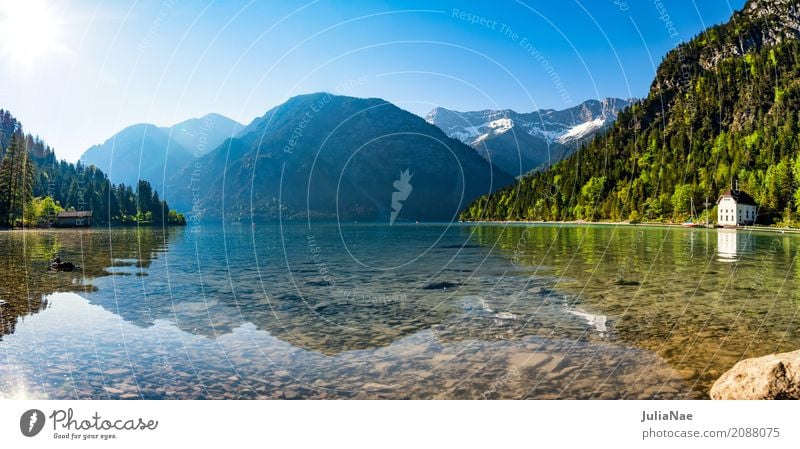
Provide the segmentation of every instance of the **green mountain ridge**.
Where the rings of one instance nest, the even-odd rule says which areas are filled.
[[[714,26],[668,53],[658,68],[648,96],[620,113],[615,124],[606,132],[548,170],[524,177],[517,183],[478,199],[460,214],[463,220],[642,220],[681,221],[702,210],[704,202],[710,202],[710,216],[715,219],[713,205],[719,194],[733,186],[752,195],[759,204],[760,223],[794,223],[800,208],[800,145],[798,117],[800,113],[800,55],[798,2],[783,0],[751,0],[726,23]]]

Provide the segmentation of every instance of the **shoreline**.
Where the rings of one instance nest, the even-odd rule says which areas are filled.
[[[482,225],[549,225],[556,226],[560,225],[579,226],[622,226],[652,228],[710,229],[718,230],[720,229],[742,231],[784,234],[800,234],[800,228],[778,227],[758,225],[754,226],[728,226],[704,225],[690,228],[678,223],[646,222],[633,223],[625,221],[618,222],[612,221],[548,221],[526,220],[460,220],[449,224]],[[0,232],[19,231],[77,230],[95,230],[125,228],[176,228],[187,227],[189,224],[173,224],[162,226],[155,226],[149,224],[118,224],[84,227],[48,227],[0,228]],[[422,222],[408,224],[424,225],[439,224],[448,225],[446,222]],[[364,222],[361,224],[377,224],[380,222]]]
[[[186,224],[174,224],[163,226],[154,226],[151,224],[143,224],[139,225],[135,224],[116,224],[114,225],[92,226],[58,227],[15,227],[17,228],[0,227],[0,232],[34,231],[73,230],[101,230],[105,229],[134,228],[150,228],[155,229],[188,227]]]
[[[532,225],[555,225],[622,226],[660,228],[704,229],[722,229],[778,233],[783,234],[800,234],[800,228],[777,227],[767,226],[719,226],[713,225],[690,228],[678,223],[646,222],[633,223],[625,221],[621,222],[609,221],[594,221],[594,222],[578,220],[574,221],[547,221],[525,220],[482,220],[478,221],[460,221],[460,223],[467,224],[509,224]]]

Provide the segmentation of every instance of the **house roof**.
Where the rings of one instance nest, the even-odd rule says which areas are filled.
[[[90,211],[67,211],[63,212],[59,212],[56,217],[59,218],[72,218],[91,217],[93,213]]]
[[[742,191],[737,191],[727,190],[721,194],[717,202],[718,203],[725,197],[732,197],[738,204],[758,206],[757,205],[756,201],[748,194]]]

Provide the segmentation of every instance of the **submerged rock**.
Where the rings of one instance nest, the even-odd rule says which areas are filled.
[[[800,399],[800,350],[791,352],[774,354],[756,358],[746,359],[739,362],[730,370],[725,373],[715,382],[710,391],[710,398],[719,399]]]
[[[444,282],[432,283],[421,287],[426,290],[445,290],[449,288],[459,287],[459,284],[451,282],[445,281]]]
[[[50,262],[49,269],[55,271],[60,271],[71,272],[79,268],[74,263],[67,261],[61,261],[60,257],[54,257]]]
[[[639,281],[632,280],[628,280],[621,277],[619,277],[610,282],[614,285],[621,286],[636,286],[641,285]]]
[[[332,282],[325,280],[321,280],[319,281],[310,281],[306,282],[306,285],[313,286],[318,286],[323,287],[332,286],[333,284]]]

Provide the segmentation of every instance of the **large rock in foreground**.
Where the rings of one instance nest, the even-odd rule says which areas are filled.
[[[715,382],[710,391],[711,399],[800,399],[800,350],[791,352],[770,355],[740,361],[730,370],[725,373]]]

